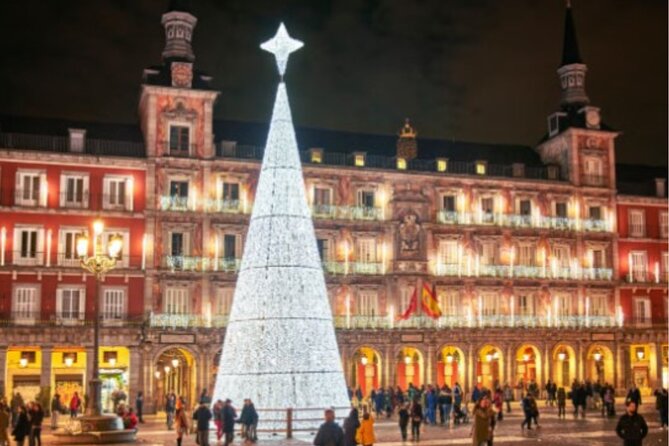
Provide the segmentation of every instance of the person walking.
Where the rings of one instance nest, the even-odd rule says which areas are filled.
[[[626,397],[626,402],[630,402],[628,401],[634,402],[637,408],[642,404],[640,391],[634,382],[629,390]]]
[[[356,408],[352,408],[350,412],[348,417],[344,420],[343,429],[344,437],[343,446],[356,446],[357,444],[356,437],[358,429],[360,426],[359,413]]]
[[[199,407],[193,414],[193,419],[196,423],[196,441],[199,446],[209,446],[209,423],[212,418],[212,414],[210,410],[205,403],[200,403]]]
[[[326,409],[324,413],[325,422],[321,425],[313,442],[313,446],[344,446],[344,430],[334,421],[335,417],[335,413],[333,409]]]
[[[421,423],[423,419],[423,410],[418,396],[413,401],[410,412],[411,422],[412,440],[417,442],[420,441],[420,431]]]
[[[257,424],[258,419],[258,415],[252,402],[250,399],[245,399],[244,404],[240,416],[239,421],[242,425],[243,433],[242,437],[251,442],[255,442],[257,440],[255,431],[255,427]]]
[[[521,430],[524,430],[526,425],[528,430],[531,430],[532,418],[532,404],[530,400],[530,395],[528,392],[521,401],[521,407],[523,411],[524,416],[524,420],[521,424]]]
[[[4,400],[0,402],[0,446],[9,446],[9,442],[8,429],[10,425],[10,415],[9,408],[5,405]]]
[[[471,432],[472,442],[473,446],[483,446],[492,445],[495,425],[495,415],[492,409],[490,400],[487,396],[483,396],[476,403],[472,413],[473,422]]]
[[[52,430],[57,429],[58,425],[58,417],[62,407],[61,406],[60,395],[56,392],[53,397],[50,404],[50,426]]]
[[[214,422],[216,429],[216,434],[217,442],[221,443],[220,442],[223,435],[223,412],[224,402],[220,399],[216,401],[213,407],[213,416]]]
[[[363,446],[372,446],[376,441],[374,429],[374,418],[368,413],[364,413],[363,418],[358,433],[359,438],[355,439]]]
[[[498,387],[495,391],[493,398],[493,404],[494,408],[497,413],[497,421],[502,421],[503,419],[503,394],[502,389]]]
[[[25,442],[25,438],[30,435],[31,427],[30,422],[28,418],[25,406],[21,405],[17,409],[16,423],[12,432],[12,436],[13,436],[16,442],[17,446],[23,446]]]
[[[445,422],[447,427],[450,427],[451,421],[452,415],[451,417],[453,406],[453,393],[449,387],[445,385],[444,395],[444,399],[443,410]]]
[[[16,392],[13,396],[10,403],[11,413],[11,419],[12,427],[14,427],[17,421],[19,412],[19,408],[24,406],[24,402],[20,392]]]
[[[510,384],[506,383],[503,389],[504,403],[505,401],[506,407],[506,411],[507,413],[511,413],[511,402],[513,399],[513,389],[508,385]]]
[[[76,418],[82,402],[78,394],[79,393],[75,391],[71,399],[69,404],[70,414],[70,418]]]
[[[628,401],[626,407],[626,413],[621,416],[616,427],[616,433],[623,441],[623,446],[641,446],[648,432],[648,427],[646,421],[641,415],[637,413],[637,404],[633,401]]]
[[[566,393],[564,387],[561,386],[557,391],[556,398],[557,402],[558,414],[558,418],[560,418],[564,419],[566,416]]]
[[[143,391],[138,391],[135,401],[135,412],[139,423],[144,423],[143,416],[143,403],[144,399],[143,395]]]
[[[166,396],[165,401],[166,423],[168,431],[173,428],[175,414],[176,410],[177,400],[176,396],[173,391]]]
[[[402,438],[402,442],[407,440],[407,428],[409,421],[410,416],[409,411],[409,404],[405,402],[400,408],[398,412],[398,418],[399,426]]]
[[[183,407],[180,407],[175,414],[177,441],[177,446],[182,446],[183,436],[188,434],[189,426],[188,422],[188,418]]]
[[[661,428],[664,429],[668,426],[668,411],[669,395],[666,388],[659,388],[661,389],[656,389],[654,393],[656,397],[656,409],[658,412],[661,425]]]
[[[28,414],[31,428],[29,436],[29,446],[41,446],[41,435],[42,425],[44,417],[44,412],[40,404],[34,401]]]
[[[237,417],[236,412],[234,408],[230,399],[226,399],[223,409],[223,430],[225,439],[224,440],[224,446],[228,446],[233,443],[234,439],[234,425]]]

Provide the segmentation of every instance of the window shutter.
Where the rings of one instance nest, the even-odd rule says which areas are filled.
[[[16,204],[20,201],[23,194],[21,181],[22,177],[21,173],[17,171],[15,175],[15,189],[14,200],[14,204]]]
[[[59,206],[64,207],[66,202],[67,190],[67,178],[66,176],[61,174],[60,179],[59,200]],[[40,177],[40,185],[42,180]],[[40,197],[41,199],[41,194]]]
[[[191,245],[190,232],[184,232],[183,235],[183,255],[186,256],[190,256],[191,254]]]
[[[58,288],[56,292],[56,313],[57,317],[61,317],[62,313],[62,307],[63,293],[61,288]]]
[[[134,208],[134,182],[132,177],[128,177],[126,180],[125,189],[126,207],[125,205],[126,210],[132,211]]]
[[[103,209],[104,208],[108,208],[110,203],[110,183],[109,179],[107,177],[103,178],[103,196],[101,201]]]
[[[37,229],[37,250],[36,257],[38,265],[43,265],[45,261],[46,251],[45,230],[43,229]]]
[[[84,287],[79,290],[79,310],[78,319],[82,321],[85,317],[86,292],[85,288]]]
[[[47,207],[48,190],[48,186],[46,173],[41,173],[39,176],[40,179],[39,184],[40,189],[38,193],[39,199],[39,206],[43,207]]]
[[[237,259],[241,259],[242,255],[242,238],[241,234],[236,234],[235,237],[235,258]]]
[[[89,206],[89,195],[90,197],[89,188],[89,177],[90,176],[86,175],[83,178],[83,188],[82,195],[83,193],[82,207],[84,208],[88,208]]]

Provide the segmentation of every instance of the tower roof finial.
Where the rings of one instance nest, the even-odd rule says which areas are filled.
[[[579,64],[583,63],[579,51],[572,11],[570,0],[566,0],[566,9],[563,46],[563,53],[561,66],[572,64]]]

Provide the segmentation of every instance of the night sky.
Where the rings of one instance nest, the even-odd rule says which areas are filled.
[[[396,133],[407,115],[422,137],[534,145],[546,132],[546,116],[558,108],[559,94],[556,70],[561,57],[565,1],[557,0],[366,0],[316,1],[194,0],[193,9],[199,20],[193,39],[197,67],[214,77],[213,85],[220,93],[215,118],[255,121],[268,121],[277,81],[272,55],[259,50],[258,44],[272,36],[283,19],[291,35],[305,42],[305,47],[293,55],[286,75],[296,125],[372,133]],[[130,123],[136,122],[139,88],[143,68],[159,63],[164,41],[160,19],[168,0],[91,1],[87,0],[31,1],[0,2],[0,114]],[[617,162],[667,165],[667,0],[572,0],[581,54],[588,67],[587,88],[592,104],[601,107],[604,122],[625,133],[618,139]]]

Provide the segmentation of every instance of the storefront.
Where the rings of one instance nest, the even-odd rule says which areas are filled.
[[[101,394],[102,408],[103,412],[114,412],[119,404],[132,404],[129,400],[129,359],[130,357],[128,348],[124,347],[101,347],[99,354],[99,371],[102,384]]]
[[[70,401],[75,391],[82,400],[87,392],[86,384],[86,372],[87,356],[84,348],[71,348],[55,348],[52,353],[51,363],[52,367],[51,373],[52,379],[51,386],[54,392],[58,394],[63,407],[69,407]]]
[[[40,384],[42,361],[42,353],[39,347],[10,347],[7,352],[6,361],[7,371],[5,391],[5,396],[7,401],[11,401],[12,397],[18,393],[24,402],[33,401],[37,399],[40,391]]]

